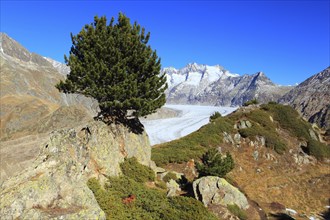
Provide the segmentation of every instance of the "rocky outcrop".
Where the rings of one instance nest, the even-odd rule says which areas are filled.
[[[303,82],[280,99],[280,103],[288,104],[294,108],[299,112],[311,123],[316,123],[322,128],[330,130],[330,71],[330,67],[329,67],[319,73],[314,75]]]
[[[86,184],[89,178],[95,177],[103,183],[108,176],[116,176],[121,173],[119,164],[124,161],[124,157],[136,157],[139,162],[145,165],[154,166],[154,163],[150,160],[151,150],[146,132],[140,135],[134,134],[122,125],[117,125],[113,124],[109,126],[100,121],[92,121],[82,126],[79,126],[73,129],[65,129],[52,132],[50,138],[41,146],[39,155],[32,165],[19,174],[10,178],[2,183],[0,197],[0,219],[105,219],[104,213],[98,205],[92,193]]]
[[[249,206],[247,199],[242,192],[241,192],[236,188],[227,182],[225,179],[213,176],[208,176],[195,180],[193,183],[193,189],[195,198],[203,202],[204,205],[207,206],[210,204],[215,204],[222,205],[226,206],[235,204],[242,209],[246,209],[250,207]]]
[[[241,76],[237,74],[230,73],[229,71],[218,65],[214,66],[200,65],[192,63],[181,69],[170,68],[166,68],[162,71],[167,74],[167,82],[169,86],[166,92],[167,96],[167,103],[178,104],[191,104],[208,105],[231,106],[242,106],[245,102],[256,98],[260,102],[264,103],[271,101],[276,101],[294,87],[288,86],[283,86],[275,85],[264,73],[260,72],[250,75],[245,75]]]

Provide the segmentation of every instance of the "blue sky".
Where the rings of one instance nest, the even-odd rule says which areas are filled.
[[[181,68],[192,62],[211,65],[219,64],[233,73],[244,74],[252,74],[262,70],[274,83],[285,85],[299,83],[329,66],[330,58],[330,24],[330,0],[280,1],[196,1],[168,1],[164,0],[154,1],[114,1],[106,0],[98,1],[76,0],[70,1],[61,0],[51,1],[1,0],[1,32],[5,32],[32,52],[63,62],[63,56],[69,52],[71,45],[70,33],[77,34],[85,24],[91,23],[95,15],[101,16],[106,15],[109,20],[113,15],[116,19],[120,11],[130,17],[132,22],[136,21],[151,32],[150,45],[155,49],[162,60],[162,66]]]

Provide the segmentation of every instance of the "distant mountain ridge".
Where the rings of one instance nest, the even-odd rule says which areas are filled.
[[[167,102],[173,104],[191,104],[208,105],[231,106],[242,106],[245,102],[255,98],[262,102],[276,101],[286,93],[291,90],[294,86],[283,86],[275,85],[263,72],[259,72],[252,75],[240,75],[232,73],[219,65],[214,66],[202,65],[192,63],[181,69],[169,68],[165,68],[161,71],[166,74],[169,87],[166,92],[167,98]]]
[[[292,90],[280,99],[280,103],[286,104],[290,105],[303,115],[308,121],[312,123],[317,123],[321,127],[326,129],[330,131],[330,67],[328,67],[320,72],[314,75],[307,79]]]

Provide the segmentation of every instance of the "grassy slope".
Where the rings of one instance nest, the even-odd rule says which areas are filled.
[[[215,119],[213,123],[206,125],[197,131],[183,138],[163,144],[159,145],[152,149],[152,158],[158,165],[175,167],[175,163],[180,163],[185,162],[192,158],[198,159],[208,148],[221,146],[223,150],[229,150],[235,160],[236,168],[227,176],[237,185],[253,200],[258,202],[261,207],[268,212],[271,212],[270,205],[271,202],[278,202],[285,205],[285,207],[292,208],[302,213],[311,214],[318,212],[324,211],[324,206],[327,205],[330,195],[327,187],[330,183],[329,165],[322,163],[299,165],[294,162],[293,155],[299,153],[299,143],[306,143],[310,154],[320,158],[330,158],[330,152],[329,147],[317,141],[312,140],[308,130],[313,129],[311,125],[299,117],[298,113],[290,107],[276,104],[267,104],[257,108],[249,107],[240,109],[228,116]],[[234,134],[239,132],[244,138],[239,148],[223,142],[223,132]],[[266,140],[266,147],[262,148],[249,146],[250,140],[256,140],[256,136],[264,136]],[[234,129],[234,125],[239,123],[242,120],[248,120],[252,123],[252,128],[240,129]],[[252,156],[256,150],[259,152],[259,158],[256,162]],[[272,155],[272,159],[266,159],[266,155]],[[178,172],[183,172],[183,170],[175,170]],[[185,167],[178,164],[177,167]]]
[[[278,128],[287,130],[291,136],[296,137],[307,142],[310,149],[310,153],[318,158],[330,157],[330,152],[329,148],[317,141],[313,141],[309,134],[309,129],[312,129],[311,125],[299,117],[298,113],[290,107],[276,104],[268,104],[266,105],[262,105],[260,109],[256,109],[244,111],[237,111],[228,116],[215,119],[213,122],[204,126],[197,131],[180,139],[169,142],[156,146],[152,150],[152,159],[160,166],[175,162],[179,163],[187,161],[192,158],[197,159],[209,148],[219,146],[223,141],[223,132],[232,133],[236,133],[238,132],[245,138],[255,139],[256,136],[263,136],[266,140],[266,147],[273,149],[279,154],[283,154],[286,150],[287,140],[279,135]],[[248,120],[252,123],[252,127],[238,130],[234,130],[234,125],[243,119]],[[270,121],[272,117],[275,122]]]

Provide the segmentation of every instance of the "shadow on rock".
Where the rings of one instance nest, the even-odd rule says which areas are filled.
[[[99,114],[98,116],[94,117],[94,120],[98,121],[102,121],[106,124],[109,125],[114,123],[117,124],[121,124],[128,128],[130,132],[132,132],[135,134],[142,134],[144,131],[144,127],[142,123],[140,122],[139,118],[133,117],[134,118],[122,117],[103,117],[103,116]]]
[[[287,214],[283,213],[280,213],[276,214],[271,214],[272,217],[277,220],[295,220],[294,218]]]

